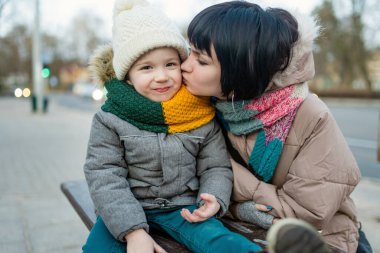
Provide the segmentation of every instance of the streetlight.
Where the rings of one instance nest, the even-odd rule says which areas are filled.
[[[40,17],[39,0],[35,0],[35,15],[34,19],[33,42],[33,91],[34,93],[32,97],[32,111],[34,112],[41,111],[43,104],[43,85],[41,73],[42,68],[40,50]]]
[[[380,112],[379,114],[378,129],[378,137],[377,152],[377,159],[380,163]]]

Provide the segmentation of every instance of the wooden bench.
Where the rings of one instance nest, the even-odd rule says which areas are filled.
[[[61,184],[61,189],[73,207],[88,229],[91,230],[96,220],[96,217],[92,200],[91,200],[87,185],[85,181],[69,181]],[[260,228],[254,225],[236,221],[226,218],[221,219],[225,226],[231,230],[241,234],[263,247],[265,243],[266,230]],[[191,252],[164,233],[159,231],[154,230],[151,231],[151,235],[157,243],[165,249],[168,253],[185,252]]]

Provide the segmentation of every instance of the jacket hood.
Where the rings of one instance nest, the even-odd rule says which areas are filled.
[[[287,68],[283,71],[278,73],[273,77],[272,82],[275,86],[280,87],[285,87],[293,84],[305,82],[311,80],[314,76],[315,72],[313,54],[313,47],[314,41],[318,36],[320,32],[321,28],[318,24],[316,19],[310,15],[301,14],[300,12],[296,11],[292,11],[291,13],[297,21],[298,25],[299,38],[296,42],[292,50],[291,55],[291,59]]]
[[[90,75],[98,84],[103,85],[108,81],[117,77],[116,76],[113,66],[112,62],[113,58],[113,52],[112,45],[110,44],[106,44],[108,45],[101,46],[97,49],[91,57],[89,63],[89,69]]]

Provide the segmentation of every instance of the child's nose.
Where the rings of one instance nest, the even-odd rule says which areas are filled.
[[[168,74],[166,70],[164,69],[158,69],[155,76],[155,81],[159,82],[163,82],[168,80]]]

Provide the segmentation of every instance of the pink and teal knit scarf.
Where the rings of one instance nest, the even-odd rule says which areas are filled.
[[[288,86],[287,87],[266,93],[259,98],[254,100],[228,101],[217,100],[215,104],[218,111],[217,115],[226,129],[236,135],[245,135],[258,131],[257,139],[249,158],[248,165],[255,175],[265,182],[271,181],[277,164],[282,151],[283,145],[291,127],[298,108],[308,95],[308,87],[306,83],[302,83]]]

